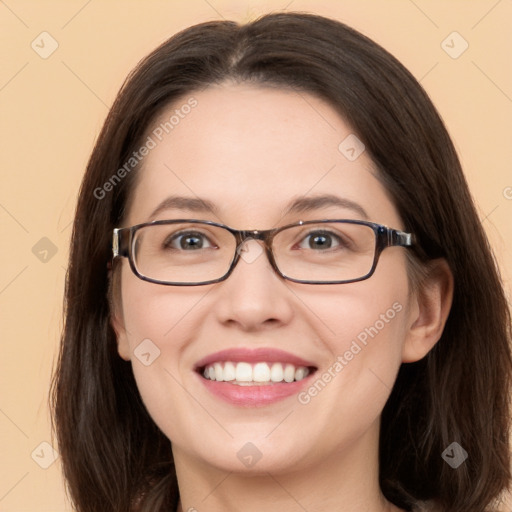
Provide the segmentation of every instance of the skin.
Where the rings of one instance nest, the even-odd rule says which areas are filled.
[[[216,511],[301,511],[348,510],[352,512],[400,510],[383,498],[378,483],[378,449],[380,416],[402,363],[422,359],[440,338],[451,304],[453,280],[445,262],[437,261],[423,287],[413,292],[407,276],[405,248],[394,247],[384,250],[374,275],[365,281],[340,285],[306,285],[283,280],[273,272],[264,253],[249,264],[242,260],[225,282],[195,287],[170,287],[144,282],[133,274],[126,259],[121,264],[121,287],[113,320],[120,357],[132,361],[135,378],[150,415],[172,443],[181,497],[180,510]],[[353,131],[329,104],[311,95],[268,87],[225,83],[193,94],[199,104],[146,156],[123,226],[160,219],[189,218],[218,221],[238,229],[266,229],[296,221],[329,218],[362,218],[352,210],[332,206],[301,214],[281,216],[286,204],[299,197],[330,193],[355,201],[365,209],[370,220],[402,230],[402,221],[381,182],[366,151],[351,163],[337,147]],[[211,353],[231,347],[276,347],[315,362],[320,374],[328,369],[365,327],[371,326],[397,302],[402,310],[306,405],[294,396],[262,408],[241,407],[222,402],[206,390],[193,370],[196,361]],[[217,214],[166,209],[150,219],[155,206],[171,194],[209,199],[218,206]],[[148,338],[162,351],[151,365],[145,366],[132,354],[141,341]],[[246,469],[236,454],[247,442],[253,443],[263,455],[255,465]],[[165,110],[154,126],[169,118],[180,101]],[[253,251],[260,242],[252,240],[246,246]]]

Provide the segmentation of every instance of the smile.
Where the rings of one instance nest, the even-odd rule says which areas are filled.
[[[271,404],[297,394],[306,386],[317,367],[312,362],[284,351],[271,348],[248,349],[244,348],[234,348],[211,354],[198,362],[195,367],[195,372],[202,384],[210,394],[234,406],[259,407]]]
[[[275,363],[260,362],[253,364],[246,362],[215,362],[204,367],[202,374],[204,378],[212,381],[229,382],[233,384],[245,386],[252,385],[270,385],[275,383],[300,381],[309,375],[310,369],[304,366],[296,366],[289,363],[273,362]]]

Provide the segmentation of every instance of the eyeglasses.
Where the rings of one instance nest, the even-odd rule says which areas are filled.
[[[371,222],[356,220],[321,220],[303,221],[270,230],[239,230],[211,221],[181,219],[177,220],[161,220],[113,230],[113,257],[127,257],[134,274],[143,280],[162,285],[192,286],[216,283],[228,278],[241,258],[251,264],[254,254],[248,260],[249,253],[243,250],[244,243],[252,239],[264,241],[267,257],[272,267],[278,275],[293,282],[309,284],[344,284],[368,279],[374,272],[380,255],[385,248],[393,246],[409,247],[413,243],[411,234]]]

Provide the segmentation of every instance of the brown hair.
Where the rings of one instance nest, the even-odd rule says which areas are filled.
[[[141,142],[152,120],[170,103],[212,84],[231,80],[275,85],[315,94],[336,108],[363,141],[402,219],[405,230],[414,233],[417,243],[412,253],[417,266],[426,266],[431,259],[445,258],[453,273],[455,285],[453,304],[442,338],[426,357],[417,363],[403,364],[383,413],[380,440],[380,486],[387,499],[407,510],[424,500],[431,500],[441,512],[484,512],[510,484],[509,428],[510,424],[509,395],[512,371],[510,313],[492,253],[477,215],[452,142],[439,116],[422,87],[396,59],[371,40],[337,21],[303,13],[276,13],[241,26],[233,22],[209,22],[186,29],[168,40],[143,60],[129,76],[110,111],[88,163],[77,206],[66,285],[65,322],[58,365],[52,387],[52,406],[64,472],[72,499],[79,512],[170,510],[177,505],[178,491],[170,443],[150,418],[140,398],[130,365],[117,355],[115,335],[110,324],[108,264],[111,258],[111,230],[120,224],[134,184],[135,170],[99,198],[96,192],[128,159]],[[454,440],[467,450],[469,457],[458,469],[452,469],[440,455]]]

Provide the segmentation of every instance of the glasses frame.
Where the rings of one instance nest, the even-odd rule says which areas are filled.
[[[160,220],[139,224],[129,227],[114,229],[112,246],[113,260],[118,257],[124,257],[128,258],[131,269],[136,276],[144,281],[169,286],[197,286],[222,282],[230,276],[240,259],[240,248],[245,241],[251,239],[264,241],[267,257],[273,269],[280,277],[293,282],[305,284],[344,284],[362,281],[371,277],[375,271],[380,255],[385,248],[394,246],[409,247],[413,246],[413,235],[381,224],[367,221],[348,219],[328,219],[305,221],[301,221],[276,228],[265,230],[238,230],[217,222],[193,219],[177,219],[173,220]],[[236,238],[236,250],[228,271],[220,278],[213,280],[189,283],[184,281],[179,283],[163,281],[150,278],[140,273],[136,267],[133,255],[133,249],[136,231],[144,227],[154,225],[172,224],[185,223],[208,225],[222,228],[230,232]],[[272,249],[272,243],[275,236],[280,232],[289,228],[311,224],[320,224],[323,223],[342,223],[363,225],[371,228],[375,235],[375,251],[372,266],[369,272],[362,277],[349,280],[333,281],[319,281],[301,280],[289,277],[280,271],[275,261]]]

